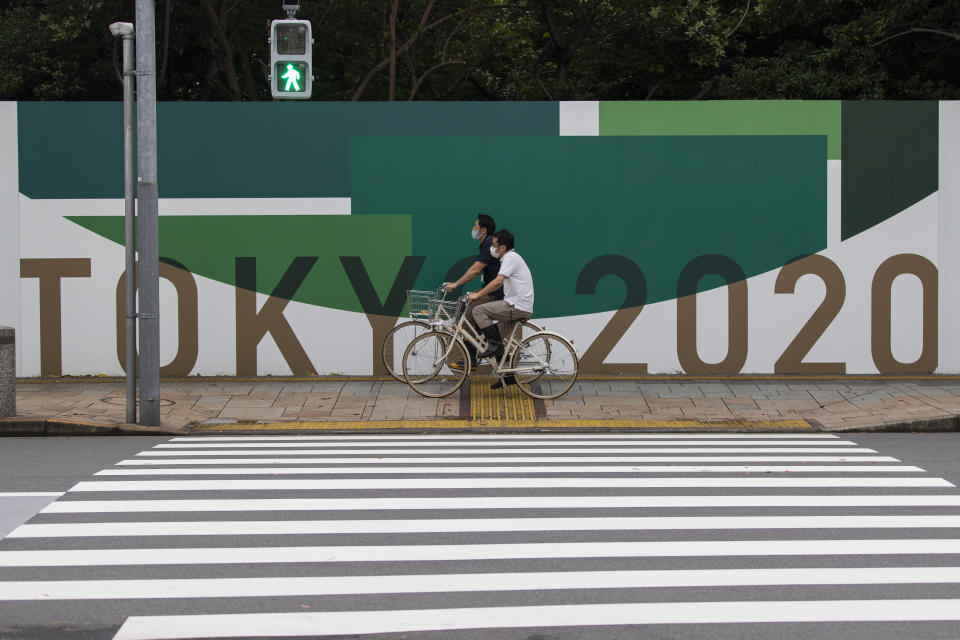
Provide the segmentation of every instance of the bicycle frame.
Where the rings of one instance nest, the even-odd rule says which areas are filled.
[[[448,320],[434,320],[428,323],[437,331],[450,335],[452,339],[436,364],[445,361],[449,356],[454,343],[458,341],[465,346],[468,341],[476,349],[477,354],[486,348],[486,340],[470,323],[466,322],[466,313],[460,312],[458,305],[459,320],[453,325],[446,324]],[[494,374],[500,376],[520,372],[537,372],[546,370],[547,364],[535,354],[529,354],[538,361],[539,367],[510,368],[505,366],[520,347],[521,343],[516,338],[517,333],[521,328],[521,322],[516,322],[514,326],[510,337],[504,346],[504,351],[499,361],[491,359],[490,363]],[[458,304],[466,305],[466,298],[462,297],[458,300]],[[535,336],[546,332],[541,331],[530,335]]]

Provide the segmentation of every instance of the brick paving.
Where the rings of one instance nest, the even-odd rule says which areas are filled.
[[[553,420],[643,420],[680,419],[705,421],[806,419],[830,429],[960,415],[960,379],[952,377],[909,380],[858,379],[786,380],[781,378],[706,380],[591,379],[578,381],[566,396],[542,402],[542,418]],[[424,398],[397,381],[336,379],[310,381],[257,380],[243,381],[210,379],[161,383],[161,418],[164,426],[178,428],[200,424],[275,421],[338,422],[468,419],[469,403],[461,403],[461,391],[443,399]],[[125,417],[125,388],[122,382],[55,381],[33,382],[24,380],[17,383],[17,411],[19,417],[86,421],[121,424]]]

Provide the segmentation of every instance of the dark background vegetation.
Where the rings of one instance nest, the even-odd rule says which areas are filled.
[[[960,99],[960,0],[303,0],[298,17],[311,20],[314,32],[314,100],[557,100],[826,99]],[[107,26],[114,21],[134,21],[134,0],[0,0],[0,100],[118,100],[123,96],[113,65],[114,43]],[[167,20],[167,0],[157,0],[158,71],[166,60],[158,91],[160,100],[270,100],[268,21],[284,17],[281,0],[170,0]]]

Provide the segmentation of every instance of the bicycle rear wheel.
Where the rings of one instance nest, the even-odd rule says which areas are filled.
[[[459,362],[467,362],[467,354],[462,342],[457,339],[451,344],[452,336],[439,332],[431,332],[419,336],[412,341],[406,350],[403,359],[403,373],[408,384],[420,395],[435,398],[448,396],[460,388],[467,375],[467,366],[458,370],[450,367],[450,363]]]
[[[520,323],[521,328],[520,333],[521,334],[517,336],[517,340],[522,340],[527,337],[535,333],[538,333],[542,331],[542,328],[531,322],[525,320]]]
[[[511,359],[510,368],[517,369],[514,375],[519,386],[524,393],[536,399],[551,399],[561,396],[572,387],[578,376],[579,361],[574,349],[567,340],[557,334],[540,333],[523,339],[518,346]]]
[[[381,350],[382,360],[389,375],[401,382],[406,382],[403,376],[402,366],[404,353],[409,345],[416,337],[431,331],[430,325],[425,322],[415,320],[402,323],[396,326],[389,332],[384,341]]]
[[[520,334],[517,338],[517,341],[520,342],[536,333],[540,333],[543,329],[528,321],[523,321],[520,325]],[[518,358],[514,361],[521,364],[527,364],[527,361],[531,359],[529,353],[524,353],[516,357]],[[528,381],[530,382],[539,377],[539,375]],[[547,344],[545,348],[549,350],[549,344]]]

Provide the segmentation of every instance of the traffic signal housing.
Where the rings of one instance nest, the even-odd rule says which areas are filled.
[[[312,94],[312,46],[313,42],[311,24],[309,20],[284,19],[271,21],[270,42],[271,60],[270,71],[271,95],[275,98],[290,99],[309,99]]]

